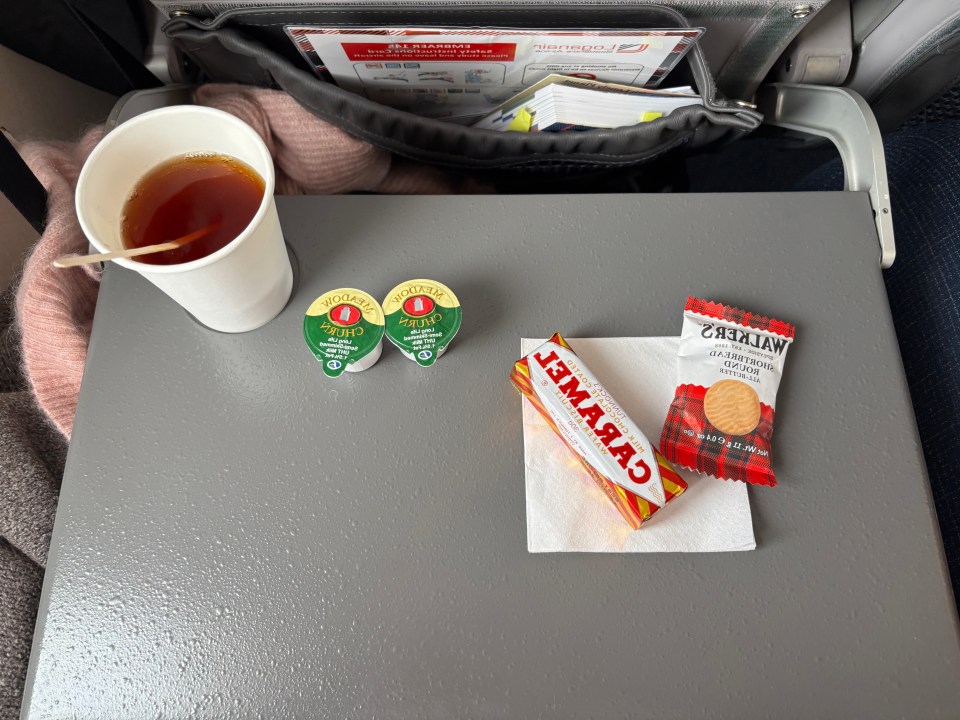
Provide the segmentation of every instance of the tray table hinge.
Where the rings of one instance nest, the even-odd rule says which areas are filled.
[[[762,86],[758,93],[758,106],[765,116],[765,121],[771,125],[828,138],[837,148],[844,164],[845,190],[868,192],[874,216],[880,249],[880,266],[885,269],[893,264],[896,253],[889,191],[882,138],[877,122],[867,102],[857,92],[841,87],[777,83]]]

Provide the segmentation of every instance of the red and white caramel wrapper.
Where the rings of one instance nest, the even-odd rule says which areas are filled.
[[[791,324],[722,304],[689,297],[686,304],[678,357],[678,385],[662,431],[659,448],[672,463],[710,476],[768,486],[776,486],[771,451],[776,396],[788,348],[794,339],[795,329]]]
[[[687,485],[638,428],[559,334],[555,334],[544,344],[516,363],[510,379],[520,392],[538,411],[580,461],[587,473],[602,490],[633,529],[637,529],[656,512],[686,490]]]

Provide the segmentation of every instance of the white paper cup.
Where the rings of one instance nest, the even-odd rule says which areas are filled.
[[[90,242],[101,252],[121,249],[121,210],[135,185],[151,168],[169,159],[193,152],[210,152],[231,156],[248,164],[264,179],[264,197],[252,221],[234,240],[214,253],[190,262],[174,265],[154,265],[123,258],[113,262],[137,272],[166,293],[203,324],[218,331],[236,333],[252,330],[266,324],[282,310],[291,294],[293,277],[274,201],[275,178],[272,157],[259,135],[247,124],[226,112],[198,106],[177,106],[150,111],[129,120],[105,136],[89,156],[80,173],[76,194],[76,207],[80,225]]]

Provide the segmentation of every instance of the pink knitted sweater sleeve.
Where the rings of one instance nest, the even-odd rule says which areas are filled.
[[[17,293],[16,309],[22,344],[22,357],[30,387],[41,409],[60,431],[70,437],[99,286],[99,275],[84,269],[55,270],[50,263],[60,255],[85,253],[87,242],[79,226],[73,203],[76,181],[84,160],[103,135],[102,127],[88,131],[78,143],[32,143],[21,148],[21,154],[48,191],[48,220],[43,235],[26,260]]]

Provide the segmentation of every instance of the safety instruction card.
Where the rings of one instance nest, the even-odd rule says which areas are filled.
[[[553,73],[640,87],[656,87],[699,38],[703,28],[648,30],[569,30],[559,31],[482,28],[336,28],[313,26],[286,26],[287,33],[318,75],[330,78],[340,86],[378,102],[428,116],[440,117],[488,111],[518,92]]]

